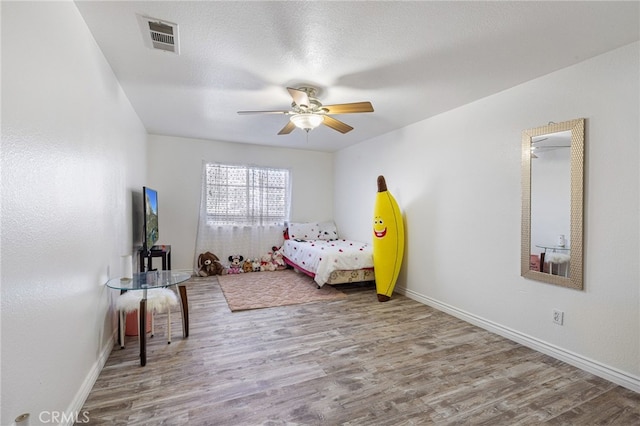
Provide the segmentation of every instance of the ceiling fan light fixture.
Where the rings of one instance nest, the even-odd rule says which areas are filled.
[[[354,128],[349,125],[331,116],[335,114],[368,113],[374,111],[373,107],[369,101],[338,104],[323,106],[321,102],[315,98],[316,89],[309,87],[304,87],[296,88],[286,87],[292,99],[291,110],[241,111],[237,113],[242,115],[249,114],[285,114],[289,116],[289,120],[286,124],[278,133],[278,135],[286,135],[298,128],[308,132],[323,124],[327,127],[343,134],[350,132]]]
[[[309,131],[317,127],[325,120],[323,115],[307,113],[298,113],[300,114],[295,114],[290,117],[290,120],[295,126],[308,132]]]

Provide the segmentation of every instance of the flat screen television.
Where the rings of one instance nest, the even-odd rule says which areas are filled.
[[[158,196],[157,191],[147,187],[143,187],[143,197],[144,225],[143,223],[144,231],[144,237],[143,248],[147,251],[151,250],[158,240],[159,235],[158,216]]]

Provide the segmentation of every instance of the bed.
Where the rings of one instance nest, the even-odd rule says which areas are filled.
[[[290,224],[285,232],[285,240],[281,250],[285,262],[296,270],[312,277],[318,286],[357,282],[374,280],[373,253],[371,244],[339,238],[334,222],[307,222]]]

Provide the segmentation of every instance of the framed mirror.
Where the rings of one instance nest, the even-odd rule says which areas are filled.
[[[583,225],[584,119],[577,119],[559,123],[551,123],[547,125],[522,131],[522,196],[521,277],[576,289],[583,289]]]

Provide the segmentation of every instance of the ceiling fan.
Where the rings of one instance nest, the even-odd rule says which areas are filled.
[[[548,137],[543,137],[539,139],[535,138],[531,138],[531,158],[540,158],[535,153],[541,153],[555,150],[563,148],[570,148],[570,145],[546,145],[548,144],[536,145],[543,142],[549,139]]]
[[[329,114],[342,114],[372,112],[374,111],[372,104],[368,101],[363,102],[329,105],[323,105],[316,97],[317,89],[312,87],[304,86],[297,88],[292,88],[288,87],[287,89],[292,98],[291,109],[287,110],[253,111],[238,111],[238,114],[244,115],[253,114],[280,114],[289,115],[289,121],[280,131],[277,135],[283,135],[291,133],[296,127],[308,132],[322,124],[344,134],[354,129],[347,124],[330,116]]]

